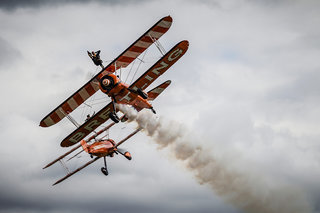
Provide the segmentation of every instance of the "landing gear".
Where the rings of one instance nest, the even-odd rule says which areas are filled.
[[[108,172],[106,168],[102,167],[101,170],[102,173],[107,176],[108,174]]]
[[[115,103],[115,99],[113,96],[112,101],[113,107],[113,111],[109,114],[109,118],[116,123],[118,123],[120,120],[121,119],[117,116],[116,111]]]
[[[102,173],[107,176],[108,174],[107,166],[106,161],[106,157],[104,157],[104,166],[106,167],[102,167],[101,170]]]
[[[143,99],[147,99],[148,98],[148,94],[143,91],[142,89],[138,88],[137,91],[138,95],[140,95]]]
[[[155,115],[156,113],[156,112],[152,106],[150,109]]]
[[[115,111],[114,111],[109,114],[109,118],[116,123],[117,123],[121,120],[120,119],[117,115]]]

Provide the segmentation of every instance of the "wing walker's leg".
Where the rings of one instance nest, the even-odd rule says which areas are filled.
[[[104,69],[103,62],[100,58],[100,53],[101,51],[99,50],[95,52],[93,51],[91,52],[87,51],[87,52],[89,56],[92,60],[96,66],[100,66],[103,70]]]
[[[105,175],[107,176],[108,174],[107,166],[106,161],[106,157],[104,157],[104,167],[101,168],[101,172]]]
[[[116,123],[118,123],[120,120],[121,119],[117,116],[116,109],[115,105],[116,101],[114,97],[112,97],[112,101],[113,107],[114,110],[109,114],[110,119]]]
[[[150,109],[155,115],[156,113],[156,112],[152,106]]]

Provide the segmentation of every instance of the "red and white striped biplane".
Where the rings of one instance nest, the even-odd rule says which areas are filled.
[[[161,19],[109,64],[104,66],[100,57],[100,51],[94,52],[88,52],[89,57],[93,60],[94,64],[101,67],[103,69],[90,80],[61,104],[41,120],[40,127],[48,127],[57,123],[65,117],[69,117],[69,114],[99,90],[111,98],[111,102],[94,115],[89,118],[81,125],[61,142],[61,147],[68,147],[80,142],[82,144],[65,154],[69,154],[77,148],[82,146],[83,150],[88,151],[82,140],[97,128],[110,119],[116,124],[120,119],[117,114],[118,109],[115,104],[123,104],[130,105],[139,111],[145,108],[149,109],[155,112],[150,101],[152,101],[170,85],[170,80],[163,83],[147,92],[144,91],[145,89],[184,55],[188,48],[189,44],[186,40],[180,42],[166,53],[160,45],[158,39],[168,31],[172,23],[172,19],[169,15]],[[153,42],[157,46],[163,56],[152,66],[134,82],[130,86],[123,82],[115,73],[118,69],[125,68],[142,54]],[[116,144],[110,140],[103,143],[95,143],[91,145],[91,150],[94,150],[94,146],[106,147],[104,154],[96,155],[97,158],[110,156],[115,152],[122,153],[116,148],[121,144]],[[67,155],[62,156],[45,167],[45,168],[60,160]],[[61,181],[75,173],[71,172]],[[95,156],[95,153],[88,153]],[[96,160],[91,160],[89,164]]]

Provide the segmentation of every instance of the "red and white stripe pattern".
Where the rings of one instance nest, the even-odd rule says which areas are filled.
[[[171,82],[172,81],[168,80],[165,82],[153,89],[148,92],[148,101],[152,101],[166,89],[171,83]]]
[[[52,125],[58,122],[63,119],[66,115],[70,113],[79,106],[97,91],[99,88],[98,82],[95,80],[87,84],[75,93],[58,107],[54,110],[48,115],[40,122],[40,126],[45,127],[51,126]]]
[[[102,75],[115,71],[115,69],[124,68],[126,67],[132,62],[142,53],[150,46],[154,43],[154,41],[159,39],[162,35],[166,33],[170,27],[172,23],[172,18],[169,16],[167,16],[158,21],[158,22],[145,33],[135,42],[120,55],[116,60],[111,63],[111,66],[106,67]]]
[[[154,40],[158,40],[163,34],[167,32],[170,27],[172,23],[172,19],[169,15],[160,20],[120,55],[103,70],[99,73],[76,92],[50,113],[40,122],[40,126],[44,127],[48,127],[57,123],[79,106],[91,96],[99,89],[99,85],[98,80],[104,75],[115,71],[115,64],[117,69],[121,67],[125,68],[143,52],[151,45],[153,44]]]

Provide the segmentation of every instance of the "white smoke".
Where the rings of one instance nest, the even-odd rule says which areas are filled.
[[[131,108],[125,105],[116,106],[129,118],[129,122],[135,121],[138,125],[148,136],[152,137],[157,144],[162,148],[169,146],[176,158],[184,162],[187,168],[194,173],[200,184],[208,184],[213,190],[227,201],[247,212],[258,213],[298,213],[311,212],[311,208],[303,193],[297,189],[287,184],[281,184],[264,176],[255,174],[247,170],[244,172],[240,172],[232,166],[232,162],[219,159],[215,157],[202,147],[194,145],[190,136],[181,124],[177,122],[165,120],[164,118],[157,118],[153,113],[148,110],[144,110],[138,113]]]

